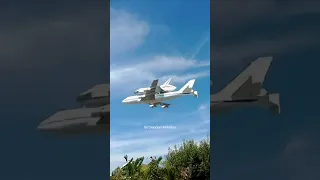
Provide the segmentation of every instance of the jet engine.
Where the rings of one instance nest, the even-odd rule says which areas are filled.
[[[150,107],[151,108],[157,107],[156,106],[152,104],[148,106]]]
[[[163,105],[160,107],[164,108],[168,108],[168,105]]]

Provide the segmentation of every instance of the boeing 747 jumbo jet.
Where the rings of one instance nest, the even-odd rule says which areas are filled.
[[[60,111],[40,123],[40,124],[36,129],[47,132],[52,132],[60,134],[99,133],[109,133],[110,117],[110,103],[109,97],[110,91],[109,84],[101,84],[95,86],[87,91],[82,93],[78,96],[76,101],[81,104],[82,108]]]
[[[161,93],[170,92],[174,91],[176,88],[176,87],[170,84],[170,83],[172,79],[173,78],[169,78],[166,82],[159,86],[157,86],[156,93],[157,91]],[[140,88],[134,92],[134,94],[139,95],[143,95],[147,92],[145,91],[149,91],[150,89],[150,87],[146,87],[148,88]]]
[[[194,97],[198,97],[198,92],[193,90],[192,88],[195,82],[195,78],[187,82],[179,91],[177,91],[162,93],[156,91],[157,87],[158,80],[154,80],[149,88],[150,90],[145,91],[145,94],[141,95],[130,96],[126,98],[122,101],[122,103],[127,104],[149,104],[150,109],[151,108],[155,107],[160,104],[162,108],[168,108],[170,104],[164,103],[165,101],[169,101],[185,95],[193,95]]]
[[[253,106],[257,106],[270,109],[272,112],[280,114],[280,95],[277,93],[270,93],[266,91],[263,87],[263,83],[273,58],[271,57],[262,57],[254,61],[241,73],[223,89],[219,92],[211,95],[211,103],[210,107],[211,111],[211,115],[213,115],[230,110],[236,107],[240,107],[249,105]]]

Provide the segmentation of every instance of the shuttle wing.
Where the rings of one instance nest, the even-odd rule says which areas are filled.
[[[141,97],[141,100],[153,100],[155,99],[156,89],[157,89],[158,79],[156,80],[154,80],[151,85],[150,88],[150,90],[146,91],[145,95],[142,99]]]

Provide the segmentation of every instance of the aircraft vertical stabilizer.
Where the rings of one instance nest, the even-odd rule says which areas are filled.
[[[228,97],[243,96],[242,92],[247,92],[251,90],[251,94],[253,95],[257,95],[257,91],[261,89],[272,60],[272,57],[262,57],[254,61],[243,71],[234,79],[220,92],[223,96]]]
[[[186,94],[190,93],[193,94],[194,97],[198,97],[198,92],[193,90],[192,88],[193,88],[195,81],[195,79],[191,79],[193,80],[189,80],[179,91],[181,93]]]
[[[192,88],[195,82],[195,79],[191,79],[193,80],[189,80],[179,91],[179,92],[184,93],[190,93],[192,90]]]

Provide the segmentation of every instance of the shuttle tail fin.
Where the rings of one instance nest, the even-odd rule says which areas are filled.
[[[165,83],[164,82],[162,86],[169,85],[172,79],[173,78],[169,78]]]

